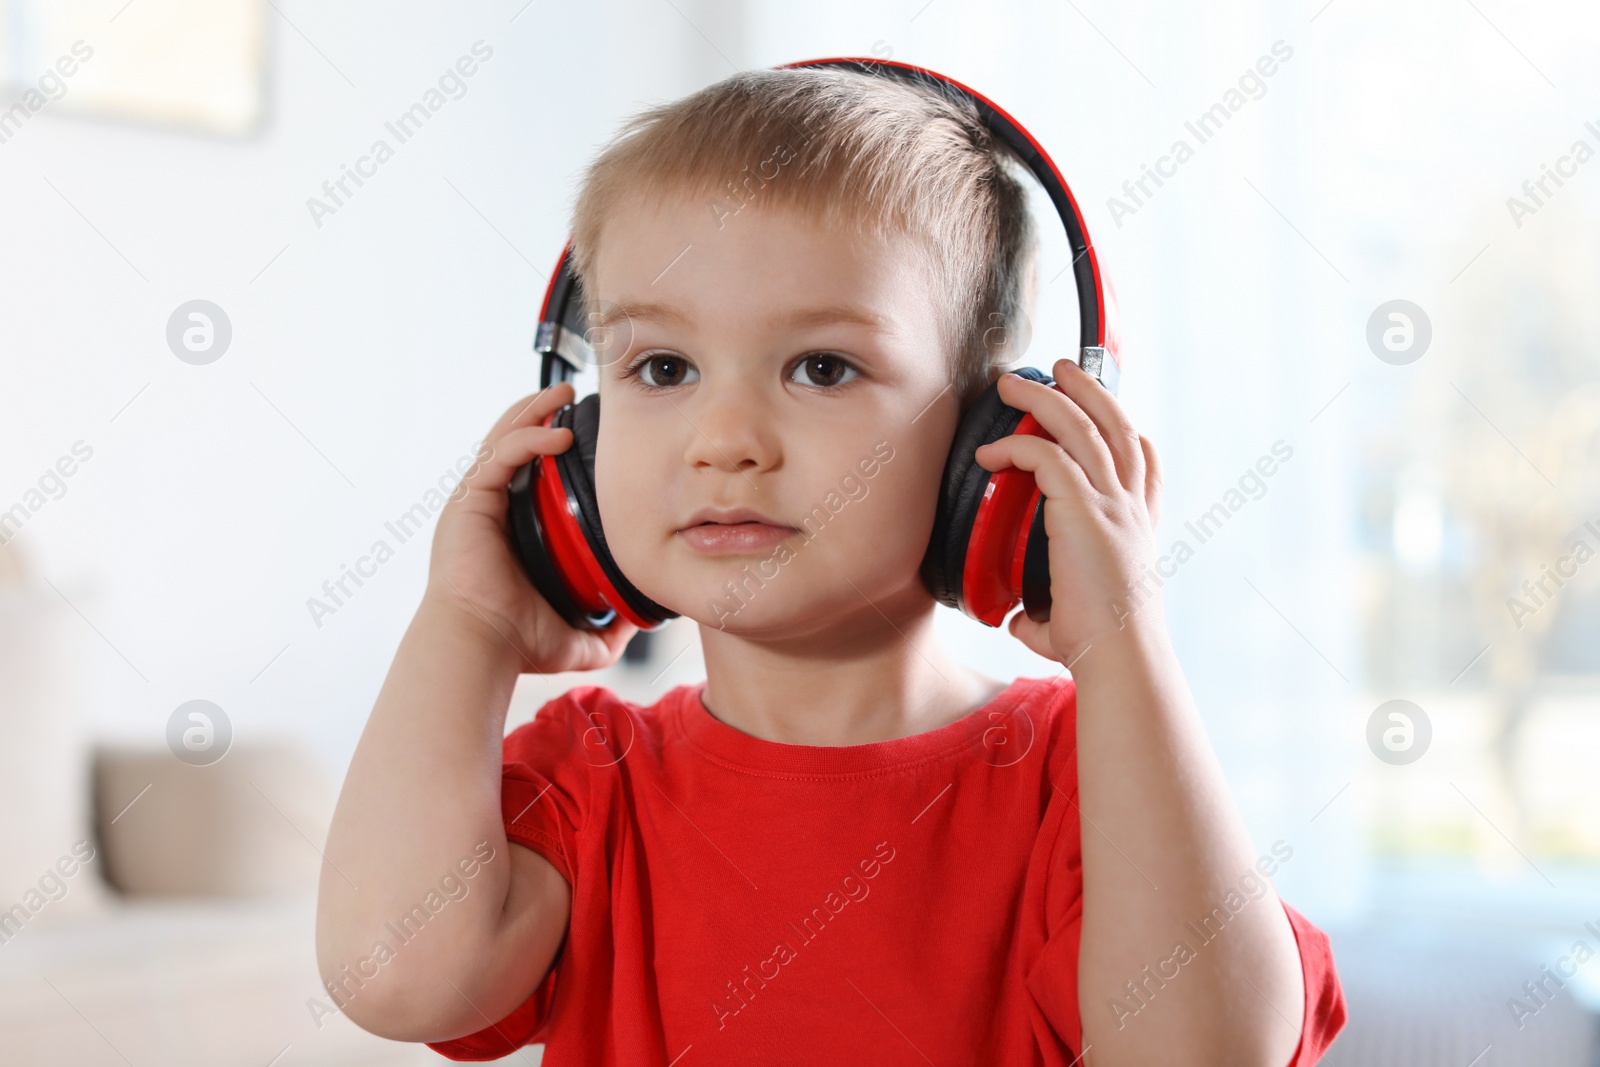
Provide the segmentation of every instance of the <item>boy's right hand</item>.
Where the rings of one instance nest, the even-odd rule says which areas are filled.
[[[538,456],[559,454],[572,445],[572,431],[539,425],[551,413],[574,399],[572,383],[561,382],[522,400],[505,412],[491,429],[475,463],[442,509],[432,544],[429,579],[423,603],[458,613],[464,622],[493,640],[496,633],[521,656],[521,671],[545,673],[599,669],[613,664],[638,628],[620,617],[604,631],[575,630],[548,604],[531,583],[513,551],[507,530],[508,485],[518,468]]]

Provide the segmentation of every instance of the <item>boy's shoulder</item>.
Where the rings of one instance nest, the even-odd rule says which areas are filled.
[[[568,755],[576,757],[579,765],[603,767],[616,765],[643,740],[656,748],[667,727],[667,720],[672,710],[695,687],[692,683],[675,687],[647,706],[627,700],[608,687],[591,683],[574,687],[543,703],[532,720],[517,727],[504,737],[504,761],[511,764],[519,758],[546,755]]]
[[[989,703],[969,717],[975,729],[981,728],[985,762],[1002,766],[1022,763],[1031,755],[1038,759],[1044,772],[1050,779],[1075,791],[1076,689],[1074,680],[1063,671],[1049,677],[1019,677]]]

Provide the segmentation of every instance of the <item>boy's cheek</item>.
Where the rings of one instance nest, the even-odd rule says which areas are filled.
[[[727,596],[723,583],[738,574],[740,561],[699,556],[675,531],[690,512],[713,502],[707,498],[687,496],[683,481],[670,470],[661,455],[624,458],[628,450],[622,448],[607,467],[597,455],[596,494],[609,550],[619,569],[642,594],[671,611],[698,621],[708,621],[707,600]]]
[[[643,452],[625,434],[614,440],[603,431],[597,448],[594,473],[595,493],[606,530],[608,544],[617,539],[643,541],[646,531],[663,537],[674,529],[673,480],[660,455]]]

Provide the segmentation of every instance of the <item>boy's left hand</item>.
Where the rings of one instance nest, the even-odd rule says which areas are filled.
[[[1152,443],[1136,431],[1114,396],[1070,359],[1060,359],[1053,369],[1054,387],[1007,373],[997,385],[1002,402],[1030,414],[1055,441],[1036,436],[1012,434],[976,449],[975,459],[991,472],[1009,467],[1031,472],[1044,498],[1052,602],[1049,621],[1037,624],[1018,609],[1010,623],[1011,632],[1036,653],[1069,666],[1098,639],[1120,630],[1144,609],[1156,607],[1154,583],[1137,584],[1155,564],[1154,527],[1158,519],[1161,478],[1159,461]]]

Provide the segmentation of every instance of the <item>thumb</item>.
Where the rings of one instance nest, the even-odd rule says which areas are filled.
[[[1019,609],[1012,616],[1008,625],[1009,632],[1031,650],[1042,657],[1052,660],[1057,658],[1051,646],[1049,636],[1048,623],[1039,623],[1027,617],[1025,610]]]
[[[611,666],[620,658],[628,643],[639,631],[639,627],[619,617],[609,627],[599,631],[580,631],[585,647],[587,664],[585,669],[599,669]]]

